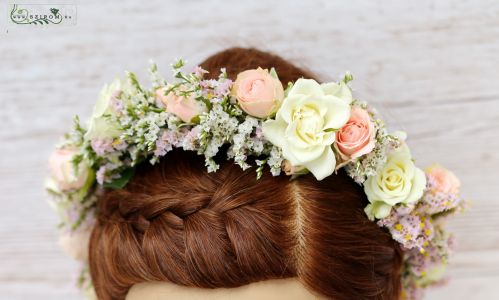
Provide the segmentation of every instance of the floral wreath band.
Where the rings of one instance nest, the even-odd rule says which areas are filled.
[[[152,87],[148,90],[140,84],[133,73],[127,72],[125,81],[118,79],[103,87],[86,130],[76,117],[72,131],[66,135],[49,160],[51,175],[46,184],[48,190],[56,196],[53,202],[62,219],[61,226],[65,229],[62,241],[64,247],[75,257],[85,262],[86,243],[95,218],[94,210],[97,199],[96,193],[101,187],[117,189],[123,188],[133,175],[135,166],[146,161],[153,164],[174,148],[194,151],[203,156],[209,172],[215,172],[219,167],[214,158],[223,145],[229,144],[226,155],[244,170],[250,167],[247,157],[256,157],[256,175],[259,179],[266,165],[272,174],[277,177],[283,171],[294,178],[309,172],[320,181],[342,167],[365,190],[369,203],[365,209],[368,218],[387,229],[404,250],[404,261],[402,273],[403,295],[404,299],[419,299],[423,288],[441,282],[447,261],[454,244],[452,235],[444,230],[443,225],[448,216],[463,209],[466,204],[459,195],[460,182],[453,173],[438,165],[434,165],[423,171],[416,166],[406,142],[406,134],[402,132],[389,133],[376,111],[366,103],[353,98],[349,83],[353,77],[348,73],[338,82],[319,83],[311,79],[300,79],[284,88],[275,70],[255,69],[240,72],[233,83],[222,68],[218,79],[202,79],[207,72],[198,66],[188,73],[184,72],[184,60],[173,63],[173,79],[170,83],[160,76],[154,63],[150,69]],[[81,286],[92,288],[86,271],[81,276]]]

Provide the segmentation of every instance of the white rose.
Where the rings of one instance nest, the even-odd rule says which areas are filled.
[[[422,197],[426,184],[426,178],[424,172],[415,166],[408,147],[404,142],[400,147],[389,153],[386,164],[383,167],[377,174],[368,178],[364,184],[364,189],[370,203],[365,210],[370,219],[379,218],[383,218],[389,215],[392,206],[401,203],[408,204],[416,202]]]
[[[94,107],[93,113],[89,122],[87,132],[84,139],[90,140],[96,138],[113,138],[118,137],[121,133],[118,124],[113,123],[109,118],[104,116],[114,113],[111,107],[111,99],[114,93],[123,89],[123,85],[120,79],[116,79],[109,85],[105,85],[101,91],[97,102]]]
[[[290,91],[276,114],[275,120],[268,120],[263,123],[262,131],[266,139],[282,149],[283,155],[293,166],[302,166],[308,169],[320,181],[334,172],[336,164],[335,156],[331,146],[334,142],[336,137],[335,131],[339,129],[348,121],[350,114],[351,93],[347,91],[348,87],[343,83],[339,84],[331,83],[321,85],[314,80],[308,79],[298,79]]]

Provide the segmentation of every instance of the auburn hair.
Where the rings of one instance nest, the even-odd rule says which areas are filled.
[[[100,196],[97,209],[98,220],[92,233],[89,252],[91,275],[98,298],[103,300],[124,299],[128,291],[134,284],[151,281],[166,281],[181,285],[207,288],[236,287],[263,280],[296,277],[312,292],[334,299],[398,299],[400,291],[401,250],[388,233],[367,219],[363,209],[368,204],[364,190],[342,171],[318,182],[310,173],[291,181],[287,175],[273,177],[268,171],[257,181],[254,168],[244,170],[221,156],[216,158],[221,166],[217,172],[207,173],[202,156],[192,152],[176,149],[168,153],[157,165],[141,164],[133,178],[124,189],[106,191]],[[253,49],[232,48],[211,56],[200,65],[214,77],[223,66],[231,79],[245,69],[274,67],[284,85],[301,77],[314,78],[311,74],[274,55]]]

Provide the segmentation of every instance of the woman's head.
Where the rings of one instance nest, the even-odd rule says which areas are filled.
[[[105,191],[98,203],[98,220],[92,235],[90,247],[90,264],[92,277],[99,299],[122,299],[133,284],[150,281],[167,281],[181,285],[209,288],[240,286],[263,280],[296,277],[311,291],[335,299],[395,299],[399,295],[401,255],[398,247],[389,234],[367,219],[363,210],[367,203],[365,192],[342,171],[319,182],[310,173],[290,181],[286,175],[274,177],[267,172],[257,181],[253,169],[244,170],[221,156],[216,158],[221,166],[217,172],[207,173],[203,158],[194,152],[172,150],[155,166],[144,164],[139,167],[133,179],[121,190]],[[200,65],[215,77],[220,68],[225,67],[230,78],[234,79],[239,72],[257,67],[268,68],[274,67],[284,85],[301,77],[313,78],[313,76],[275,56],[255,49],[228,49],[209,58]]]

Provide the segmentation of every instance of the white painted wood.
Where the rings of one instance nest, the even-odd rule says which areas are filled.
[[[77,1],[78,17],[76,26],[47,28],[7,27],[5,1],[0,7],[0,299],[80,299],[72,285],[71,272],[78,267],[62,254],[56,245],[55,216],[46,203],[47,198],[42,189],[42,179],[46,171],[45,159],[60,135],[70,126],[72,115],[88,116],[100,87],[126,69],[136,71],[145,82],[148,59],[153,58],[165,72],[171,60],[181,55],[194,64],[210,54],[230,46],[252,46],[272,51],[316,73],[324,79],[335,79],[347,69],[355,75],[354,87],[357,96],[376,105],[394,129],[405,129],[410,135],[409,141],[419,164],[424,165],[437,161],[454,170],[462,178],[464,194],[475,201],[470,211],[449,225],[456,233],[461,246],[450,270],[453,279],[447,287],[429,292],[427,299],[499,299],[499,263],[499,183],[499,59],[499,2],[493,0],[473,1],[431,0],[411,1],[246,1],[150,1],[146,4],[127,0],[102,3],[102,1]],[[26,1],[33,3],[50,1]]]

